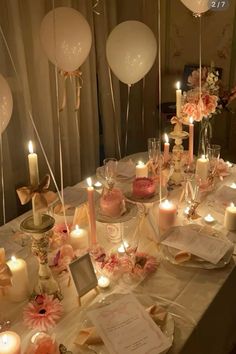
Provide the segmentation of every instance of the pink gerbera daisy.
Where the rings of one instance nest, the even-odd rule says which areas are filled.
[[[39,295],[32,301],[26,306],[23,312],[23,317],[25,325],[32,329],[37,329],[41,331],[45,331],[49,328],[55,326],[56,322],[58,321],[62,314],[62,306],[58,299],[54,299],[53,295]]]

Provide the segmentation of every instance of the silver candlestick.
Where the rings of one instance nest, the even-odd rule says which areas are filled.
[[[44,294],[53,295],[58,298],[62,299],[61,291],[59,285],[53,276],[48,264],[49,237],[49,232],[53,227],[55,222],[54,218],[46,214],[42,214],[42,223],[39,225],[35,225],[34,222],[33,216],[28,217],[24,219],[20,226],[22,231],[31,234],[32,240],[32,251],[33,255],[37,257],[39,262],[38,281],[34,289],[33,295]]]

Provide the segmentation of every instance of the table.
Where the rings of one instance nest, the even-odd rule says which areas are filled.
[[[173,314],[175,322],[175,332],[173,345],[169,352],[171,354],[227,354],[236,341],[236,308],[235,304],[236,294],[236,276],[235,257],[233,257],[229,265],[224,268],[212,270],[194,269],[171,265],[166,261],[162,261],[155,274],[145,280],[132,290],[134,294],[153,295],[158,300],[168,305],[168,310]],[[74,354],[83,353],[72,344],[78,329],[78,322],[80,318],[80,310],[77,304],[76,292],[73,286],[67,288],[67,277],[60,277],[60,283],[64,297],[63,304],[65,312],[62,318],[53,330],[59,343],[64,343]],[[12,321],[12,329],[21,336],[24,346],[35,331],[29,331],[22,323],[22,310],[26,303],[13,304],[9,302],[6,297],[0,297],[0,314],[5,316]],[[19,229],[19,224],[27,216],[24,214],[0,228],[1,247],[6,247],[10,256],[12,243],[12,233]],[[142,235],[141,247],[155,254],[159,254],[159,245],[155,242],[156,236],[150,223],[145,223]],[[19,248],[17,255],[26,259],[28,266],[30,279],[33,280],[37,262],[31,254],[29,246]],[[112,293],[126,293],[127,287],[114,284],[109,290],[100,294],[100,297],[106,296]],[[107,227],[103,224],[97,223],[99,243],[104,243],[104,236]],[[234,167],[230,176],[224,179],[223,184],[229,184],[236,180],[236,168]],[[217,219],[219,229],[226,233],[222,226],[223,215],[213,210],[213,214]],[[97,301],[99,297],[95,299],[93,293],[88,293],[84,299],[84,307],[93,301]],[[202,203],[198,210],[201,215],[206,215],[206,204]],[[171,192],[171,198],[178,198],[181,190],[177,189]],[[84,181],[73,188],[77,189],[86,186]],[[229,234],[231,240],[236,242],[236,236],[233,232]],[[145,156],[141,156],[133,156],[135,161]],[[155,207],[151,214],[155,217]],[[183,214],[179,213],[179,223]]]

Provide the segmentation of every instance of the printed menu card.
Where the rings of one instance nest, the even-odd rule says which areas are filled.
[[[88,316],[95,326],[106,347],[111,354],[159,354],[171,347],[171,340],[163,334],[161,330],[152,319],[135,297],[133,294],[127,294],[110,304],[100,308],[89,311]]]

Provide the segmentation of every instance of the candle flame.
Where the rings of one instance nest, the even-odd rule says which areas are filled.
[[[190,117],[189,122],[191,124],[193,124],[193,117]]]
[[[8,337],[5,333],[2,338],[2,340],[3,344],[7,344],[8,342]]]
[[[201,157],[202,159],[206,159],[206,155],[202,154]]]
[[[16,257],[14,256],[12,256],[11,259],[13,262],[16,262]]]
[[[235,207],[235,205],[232,201],[230,204],[230,207]]]
[[[164,135],[164,139],[165,143],[169,143],[169,138],[167,134],[165,133]]]
[[[144,166],[144,162],[142,161],[138,161],[138,166]]]
[[[80,228],[78,224],[75,225],[75,230],[78,231],[80,231]]]
[[[162,204],[163,207],[166,208],[170,208],[171,205],[172,207],[172,203],[167,199],[166,198]]]
[[[87,178],[86,180],[89,187],[92,187],[92,181],[91,177]]]
[[[176,89],[179,90],[180,88],[180,82],[179,80],[176,84]]]
[[[33,152],[33,144],[31,140],[30,140],[28,144],[28,149],[30,154],[34,153]]]

